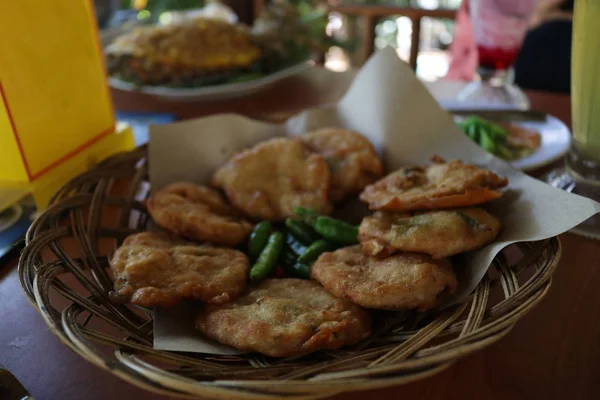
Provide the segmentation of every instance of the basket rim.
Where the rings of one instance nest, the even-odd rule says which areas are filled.
[[[89,357],[93,352],[88,353],[73,343],[73,338],[66,334],[62,325],[57,325],[47,311],[37,289],[32,304],[41,314],[46,324],[54,335],[58,337],[61,342],[85,360],[111,373],[127,382],[146,390],[159,394],[184,398],[194,399],[201,395],[208,395],[206,389],[221,385],[222,391],[210,393],[214,396],[220,394],[227,396],[233,394],[239,395],[239,384],[256,385],[256,381],[232,380],[218,380],[211,382],[193,381],[193,385],[198,389],[197,394],[181,392],[177,389],[182,389],[179,376],[172,374],[151,379],[140,369],[135,369],[128,365],[121,366],[117,368],[112,364],[108,363],[101,357]],[[353,384],[352,391],[366,390],[394,386],[434,375],[451,366],[455,361],[490,345],[509,333],[516,321],[509,321],[499,337],[495,337],[485,342],[478,342],[471,348],[465,348],[460,358],[448,356],[451,360],[441,361],[438,367],[424,372],[418,376],[402,377],[393,376],[386,378],[371,378],[367,380],[362,380],[360,385],[355,381],[341,381],[336,385],[327,384],[319,385],[319,390],[323,396],[293,397],[297,399],[326,397],[345,392],[349,384]],[[551,286],[547,284],[531,304],[527,305],[528,311],[541,301]],[[561,245],[558,237],[554,237],[558,245],[558,251],[555,257],[554,268],[559,262],[561,251]],[[269,379],[279,385],[297,385],[299,381],[291,381],[291,383]],[[268,396],[260,395],[247,398],[280,398],[280,395]],[[338,389],[323,391],[328,387],[332,389],[332,385]],[[24,289],[24,294],[28,297]],[[464,345],[460,347],[468,347]]]

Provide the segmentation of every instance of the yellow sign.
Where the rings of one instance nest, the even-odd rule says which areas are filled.
[[[29,182],[36,180],[110,135],[114,134],[114,115],[108,90],[93,8],[90,0],[54,0],[50,1],[28,0],[0,0],[0,181]]]

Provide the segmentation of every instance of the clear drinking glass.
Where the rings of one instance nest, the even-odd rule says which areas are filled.
[[[521,95],[511,87],[506,85],[508,69],[513,65],[523,42],[537,0],[469,0],[469,12],[471,19],[474,40],[478,50],[478,79],[465,87],[457,97],[462,101],[491,101],[519,105]]]
[[[600,201],[600,22],[600,0],[576,0],[574,7],[571,70],[571,91],[573,134],[573,142],[566,159],[566,164],[565,168],[553,171],[547,176],[547,181],[553,186]],[[600,217],[594,216],[577,227],[572,231],[586,236],[600,239]]]

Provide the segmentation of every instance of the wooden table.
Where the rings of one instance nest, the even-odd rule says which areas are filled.
[[[460,361],[437,376],[400,387],[357,393],[338,395],[335,399],[449,399],[598,399],[600,389],[600,243],[565,233],[561,238],[563,245],[563,257],[548,295],[532,312],[519,322],[512,332],[497,343]],[[88,363],[62,345],[48,330],[42,319],[21,293],[14,259],[0,269],[0,363],[12,371],[38,400],[150,399],[161,398],[130,385]],[[342,95],[351,78],[349,74],[335,75],[322,70],[316,70],[302,76],[289,79],[266,91],[248,98],[221,102],[169,104],[114,92],[117,109],[166,111],[173,112],[183,118],[225,111],[256,115],[277,111],[289,111],[334,101]],[[570,99],[566,96],[534,92],[528,92],[534,108],[551,113],[570,125]]]

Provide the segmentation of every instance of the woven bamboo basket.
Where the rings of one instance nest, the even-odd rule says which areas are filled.
[[[125,380],[148,390],[171,396],[187,398],[256,399],[282,398],[309,399],[327,397],[341,392],[378,388],[410,382],[432,375],[450,366],[453,362],[498,340],[510,331],[514,324],[542,299],[550,287],[552,273],[560,258],[561,246],[557,238],[539,242],[522,243],[510,247],[497,256],[487,276],[465,302],[443,311],[432,313],[384,313],[377,315],[373,335],[359,345],[342,350],[318,352],[307,356],[285,359],[271,359],[260,355],[222,356],[160,351],[152,349],[152,312],[143,308],[113,304],[107,295],[113,284],[107,259],[127,235],[145,229],[148,220],[143,202],[149,191],[145,147],[131,152],[116,155],[68,183],[53,197],[48,208],[33,224],[27,234],[27,245],[18,264],[21,284],[26,295],[42,315],[50,329],[66,345],[85,359]]]

